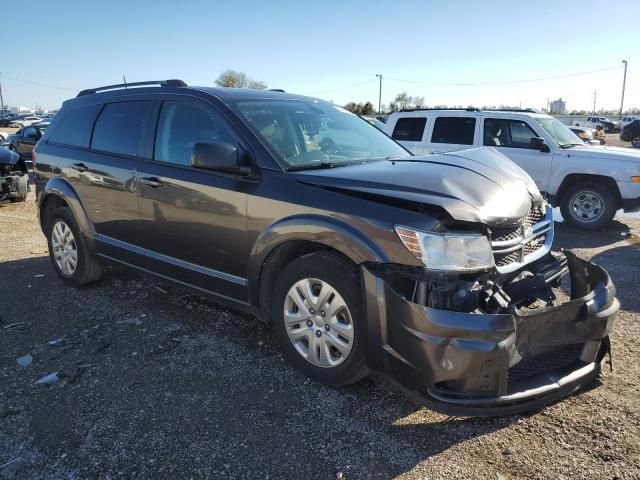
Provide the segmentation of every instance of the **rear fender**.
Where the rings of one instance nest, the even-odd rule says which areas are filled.
[[[38,208],[40,224],[44,233],[45,229],[43,214],[43,209],[46,209],[47,202],[51,200],[51,196],[55,196],[63,200],[71,211],[76,221],[81,232],[88,243],[90,248],[94,248],[95,229],[74,188],[69,181],[61,177],[56,177],[49,180],[41,191],[38,196]]]

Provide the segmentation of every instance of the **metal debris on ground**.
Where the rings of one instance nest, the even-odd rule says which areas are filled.
[[[52,373],[44,376],[35,381],[34,384],[51,384],[56,382],[60,380],[59,375],[58,377],[58,372],[54,372]]]
[[[54,339],[47,342],[49,346],[56,346],[60,345],[64,342],[65,338],[66,337],[61,337],[63,338]]]
[[[32,277],[37,278],[41,278],[45,277],[45,274],[36,274]]]
[[[19,322],[11,324],[10,324],[3,327],[3,329],[9,329],[14,327],[28,324],[30,322]]]
[[[17,362],[20,366],[25,368],[29,366],[32,362],[33,361],[33,357],[28,354],[21,357],[17,358]]]
[[[8,466],[21,460],[22,460],[22,457],[18,457],[14,459],[1,465],[0,464],[0,469],[2,469]]]

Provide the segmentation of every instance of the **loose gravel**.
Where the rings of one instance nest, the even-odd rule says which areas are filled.
[[[557,225],[556,248],[568,248],[607,267],[615,282],[622,305],[613,337],[613,372],[606,372],[594,387],[530,415],[488,419],[452,418],[430,411],[408,400],[381,377],[373,377],[343,389],[315,384],[289,366],[281,356],[270,327],[246,315],[225,308],[182,288],[120,268],[109,268],[100,284],[80,289],[67,288],[53,273],[31,196],[27,203],[0,205],[0,479],[259,478],[355,479],[363,478],[468,479],[627,479],[640,478],[640,339],[638,281],[640,273],[640,218],[621,217],[604,231],[587,234]],[[33,382],[55,372],[52,383],[39,384]],[[31,355],[32,363],[21,367],[16,359]]]

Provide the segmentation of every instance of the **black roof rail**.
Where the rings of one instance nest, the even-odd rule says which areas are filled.
[[[133,87],[153,85],[157,85],[165,87],[184,87],[189,86],[184,81],[177,79],[170,79],[168,80],[137,82],[119,84],[87,89],[80,91],[77,96],[78,97],[96,93],[102,91],[119,89]]]
[[[279,92],[284,93],[286,93],[284,89],[269,89],[269,91]]]
[[[458,108],[440,108],[431,107],[427,108],[420,108],[404,109],[399,111],[401,112],[405,112],[426,111],[480,111],[480,109],[474,107]]]

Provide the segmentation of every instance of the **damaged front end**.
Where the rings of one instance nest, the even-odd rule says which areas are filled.
[[[0,146],[0,201],[18,201],[23,200],[27,197],[28,189],[28,174],[25,168],[21,167],[18,155]]]
[[[386,264],[369,264],[363,268],[369,318],[379,318],[376,341],[387,355],[374,357],[374,368],[386,371],[407,390],[416,394],[432,409],[454,415],[503,415],[534,409],[563,397],[593,381],[599,374],[602,360],[610,349],[608,334],[619,306],[614,286],[605,270],[570,253],[549,253],[554,226],[544,227],[547,215],[536,217],[534,222],[524,222],[518,235],[492,242],[497,267],[489,271],[462,274],[433,272],[425,268]],[[496,249],[509,250],[510,260],[499,265]]]

